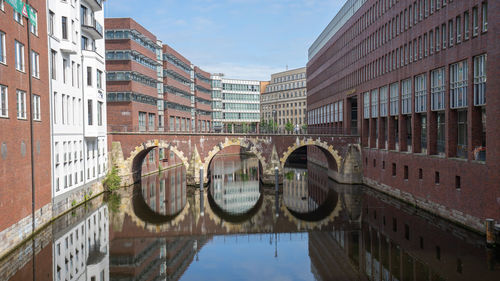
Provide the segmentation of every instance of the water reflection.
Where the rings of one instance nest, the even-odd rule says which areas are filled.
[[[183,209],[186,204],[187,193],[186,186],[186,171],[184,166],[177,166],[172,168],[165,170],[160,173],[156,173],[143,177],[140,184],[142,199],[152,211],[159,215],[170,216],[177,214]]]
[[[494,251],[486,249],[483,237],[365,187],[339,184],[328,179],[324,168],[310,163],[303,168],[288,168],[282,188],[276,193],[274,187],[260,187],[258,163],[250,158],[234,159],[223,157],[220,162],[220,170],[213,170],[211,176],[214,193],[209,195],[185,184],[186,171],[182,166],[145,177],[140,185],[119,191],[122,204],[109,214],[108,205],[100,198],[62,217],[0,262],[0,280],[220,280],[270,280],[275,279],[298,280],[476,280],[499,280],[500,262]],[[241,219],[234,223],[226,216],[232,212]],[[249,194],[258,192],[257,200]],[[217,212],[214,206],[218,206],[223,213]],[[231,201],[227,198],[247,198]],[[252,188],[244,189],[248,182]],[[312,219],[311,214],[318,215]]]
[[[217,156],[212,160],[210,173],[210,185],[209,192],[217,206],[227,213],[235,215],[245,214],[255,206],[261,195],[260,184],[259,163],[256,157],[241,155],[233,155],[231,156]]]

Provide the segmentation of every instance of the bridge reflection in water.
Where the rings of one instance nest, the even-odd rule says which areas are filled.
[[[258,163],[249,156],[221,156],[214,159],[210,175],[211,182],[205,192],[186,186],[184,167],[180,166],[143,178],[141,183],[119,192],[118,200],[102,201],[102,197],[63,217],[26,244],[0,262],[0,280],[91,280],[95,276],[97,280],[208,280],[266,280],[279,278],[291,280],[462,280],[497,280],[500,275],[500,262],[494,252],[486,248],[482,237],[363,186],[340,185],[328,179],[325,169],[310,163],[299,168],[287,167],[283,184],[276,193],[275,188],[260,185]],[[99,259],[92,258],[93,254],[87,249],[99,249]],[[84,236],[75,236],[83,230]]]

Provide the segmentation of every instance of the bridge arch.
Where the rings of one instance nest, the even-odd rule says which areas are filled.
[[[228,147],[233,146],[238,146],[243,148],[249,153],[255,155],[259,162],[261,170],[261,175],[266,166],[266,159],[261,152],[257,150],[255,145],[249,140],[245,138],[234,138],[232,139],[226,138],[224,142],[220,142],[219,144],[214,146],[209,152],[207,156],[205,157],[203,165],[204,170],[205,178],[207,177],[210,166],[213,159],[219,152]]]
[[[334,149],[332,145],[330,145],[326,142],[319,139],[313,140],[311,139],[298,141],[300,140],[298,139],[293,145],[289,146],[287,150],[283,154],[283,155],[280,159],[281,168],[284,169],[286,163],[291,154],[298,149],[303,147],[310,146],[314,146],[320,149],[324,154],[327,160],[328,164],[330,170],[334,170],[336,172],[340,172],[342,163],[342,157],[340,156],[338,151]]]
[[[135,150],[131,152],[129,157],[126,161],[130,163],[129,167],[131,168],[130,174],[131,173],[133,178],[133,182],[136,183],[141,180],[142,165],[145,158],[148,153],[155,148],[163,148],[171,151],[182,161],[187,171],[189,168],[189,163],[187,158],[182,151],[181,151],[175,146],[165,141],[161,140],[151,140],[141,144],[140,146],[135,147]]]

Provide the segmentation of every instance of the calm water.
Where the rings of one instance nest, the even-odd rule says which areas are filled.
[[[141,183],[110,196],[102,196],[66,215],[45,229],[33,240],[23,245],[0,263],[0,280],[277,280],[500,280],[500,262],[497,256],[485,247],[483,237],[467,231],[363,186],[340,185],[328,179],[325,169],[310,163],[304,166],[286,168],[283,185],[278,188],[262,186],[259,179],[261,173],[257,159],[243,156],[222,156],[214,159],[210,172],[210,186],[201,191],[186,185],[186,171],[182,166],[143,178]]]

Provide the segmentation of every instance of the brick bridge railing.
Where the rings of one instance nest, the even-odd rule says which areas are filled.
[[[289,156],[297,149],[306,146],[315,146],[325,153],[329,168],[329,176],[341,183],[362,183],[362,165],[359,142],[359,136],[343,134],[234,134],[149,132],[110,132],[108,135],[111,163],[119,168],[119,172],[123,179],[123,185],[130,185],[139,180],[141,175],[143,160],[150,151],[156,148],[169,151],[169,155],[173,153],[187,167],[187,184],[198,184],[200,180],[200,169],[203,168],[203,181],[207,183],[207,173],[212,159],[220,151],[231,146],[239,146],[242,151],[254,154],[259,160],[262,170],[262,178],[264,183],[274,183],[275,168],[279,169],[280,175]]]

